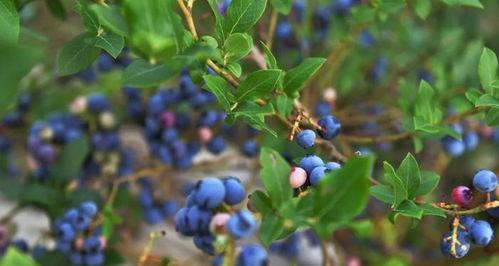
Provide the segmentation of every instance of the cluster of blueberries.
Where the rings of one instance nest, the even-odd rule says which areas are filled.
[[[443,235],[440,245],[441,251],[444,255],[456,258],[460,258],[466,255],[470,248],[471,244],[478,246],[485,246],[489,244],[493,237],[494,233],[490,223],[484,220],[479,220],[467,215],[455,217],[458,219],[450,223],[450,231]],[[497,186],[497,177],[495,173],[486,169],[477,171],[473,178],[473,185],[478,192],[483,193],[491,193],[495,191]],[[471,189],[465,186],[458,186],[452,190],[452,198],[455,203],[462,207],[469,207],[473,199]],[[492,217],[499,218],[499,207],[486,210]]]
[[[457,139],[451,136],[445,136],[441,141],[443,148],[447,154],[453,157],[457,157],[465,153],[465,152],[474,150],[478,145],[480,141],[480,137],[491,140],[497,142],[499,141],[499,129],[495,128],[492,128],[482,124],[478,125],[478,130],[474,130],[470,127],[466,127],[461,124],[454,124],[450,127],[461,136],[461,139]]]
[[[75,74],[68,76],[63,77],[61,80],[66,82],[75,79],[83,81],[86,84],[90,84],[95,83],[98,79],[100,73],[106,73],[111,71],[115,69],[122,69],[127,67],[132,61],[129,50],[126,47],[122,52],[116,59],[112,57],[107,53],[104,52],[100,54],[96,61],[96,64],[85,69]]]
[[[289,183],[292,188],[300,190],[305,189],[310,186],[316,186],[319,182],[329,171],[338,169],[342,166],[335,162],[324,163],[320,157],[314,154],[309,154],[302,158],[297,167],[293,167],[289,176]],[[327,115],[320,118],[317,123],[322,128],[317,130],[317,134],[324,139],[329,140],[337,136],[340,132],[341,125],[335,117],[331,115]],[[296,143],[302,148],[307,149],[314,146],[316,138],[316,132],[310,129],[305,129],[296,134]]]
[[[44,180],[49,176],[50,168],[57,159],[65,146],[71,142],[85,135],[89,135],[90,141],[91,154],[86,159],[81,173],[79,177],[83,179],[101,174],[109,176],[121,176],[129,174],[133,171],[133,153],[129,150],[125,150],[121,147],[117,129],[117,124],[115,116],[111,111],[111,107],[105,96],[99,93],[95,93],[85,97],[81,96],[76,98],[71,104],[70,109],[71,113],[57,113],[50,116],[47,122],[38,121],[32,124],[28,138],[28,148],[31,153],[29,160],[29,167],[33,175],[39,179]]]
[[[63,216],[55,220],[52,225],[52,232],[56,240],[56,249],[68,255],[68,258],[73,265],[79,265],[96,266],[103,265],[105,260],[104,251],[106,244],[106,240],[102,235],[101,228],[92,228],[92,221],[96,218],[98,211],[97,205],[92,201],[82,202],[78,208],[72,208],[66,211]]]
[[[27,92],[22,94],[18,97],[15,110],[7,113],[3,117],[0,122],[0,164],[5,165],[5,169],[0,169],[0,176],[16,176],[19,172],[19,170],[15,164],[13,159],[11,155],[11,143],[7,135],[8,130],[11,129],[17,128],[23,125],[26,120],[27,114],[31,107],[32,103],[32,97],[31,93]]]
[[[138,181],[141,187],[138,196],[138,201],[143,210],[143,218],[146,223],[153,225],[158,224],[168,218],[172,216],[178,211],[179,205],[177,201],[173,200],[162,200],[155,198],[154,191],[154,185],[153,181],[147,178],[143,178]]]
[[[178,89],[174,88],[159,90],[147,99],[147,103],[143,100],[141,91],[135,88],[124,87],[123,91],[127,102],[127,109],[130,116],[143,125],[146,138],[149,144],[151,153],[163,163],[182,170],[189,169],[192,165],[193,158],[200,150],[203,144],[210,153],[216,155],[220,154],[226,149],[226,138],[237,138],[237,125],[226,125],[222,123],[227,115],[223,112],[213,109],[216,99],[212,93],[197,86],[186,71],[180,77]],[[241,152],[248,157],[256,156],[260,148],[255,139],[257,131],[249,128],[246,135],[249,138],[242,143]],[[194,128],[194,132],[189,131]]]
[[[207,254],[215,256],[213,261],[213,265],[222,265],[224,258],[224,253],[228,246],[232,243],[237,240],[248,238],[254,233],[258,226],[257,222],[250,211],[246,209],[234,210],[234,206],[242,202],[246,196],[246,192],[244,187],[240,180],[234,177],[229,177],[221,179],[211,177],[207,177],[197,182],[193,189],[186,198],[186,206],[180,209],[177,213],[175,218],[176,230],[186,236],[192,236],[195,246]],[[268,264],[267,254],[264,248],[256,244],[245,244],[241,248],[237,257],[236,266],[263,266]],[[234,241],[228,241],[232,238]]]

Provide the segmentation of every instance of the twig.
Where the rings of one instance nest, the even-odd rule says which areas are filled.
[[[156,239],[161,236],[165,236],[166,234],[165,230],[160,232],[152,232],[149,234],[149,238],[148,242],[144,248],[137,264],[138,266],[142,266],[145,265],[153,246]]]
[[[276,27],[278,18],[278,13],[276,9],[274,8],[272,11],[268,30],[266,46],[271,50]]]

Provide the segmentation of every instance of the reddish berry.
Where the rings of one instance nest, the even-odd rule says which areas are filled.
[[[307,179],[307,175],[306,171],[302,168],[298,167],[293,167],[289,176],[289,183],[292,188],[297,188],[301,186],[305,183]]]
[[[452,191],[452,198],[455,203],[463,207],[468,207],[472,200],[472,192],[468,187],[464,186],[457,186],[459,187],[455,187]]]

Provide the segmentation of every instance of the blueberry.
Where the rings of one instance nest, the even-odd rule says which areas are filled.
[[[177,131],[173,128],[168,128],[164,130],[163,129],[162,136],[162,140],[166,143],[171,143],[177,139],[178,137]]]
[[[165,201],[161,206],[161,212],[164,218],[170,217],[176,213],[179,207],[179,206],[178,202],[171,200],[167,200],[169,201]]]
[[[163,100],[163,96],[162,98],[161,95],[157,93],[150,97],[148,103],[148,111],[152,114],[160,114],[163,110],[165,108]]]
[[[31,254],[34,259],[38,260],[44,255],[47,250],[44,246],[38,244],[32,249]]]
[[[209,99],[207,94],[202,92],[203,91],[199,91],[190,96],[189,101],[190,106],[195,109],[198,109],[202,107],[208,103]]]
[[[433,77],[430,71],[429,71],[425,69],[422,69],[418,71],[417,76],[418,81],[424,80],[425,81],[431,84],[433,81]]]
[[[342,167],[341,166],[341,165],[335,162],[329,162],[325,164],[325,167],[329,170],[336,170]]]
[[[268,265],[268,260],[267,253],[264,248],[256,244],[247,244],[243,246],[242,247],[240,254],[238,255],[236,265],[239,266],[264,266]]]
[[[211,234],[207,234],[205,235],[196,235],[193,237],[193,241],[196,247],[203,251],[205,253],[209,255],[214,255],[215,251],[214,244],[215,239]]]
[[[86,201],[81,204],[80,209],[83,214],[88,216],[92,218],[93,217],[97,214],[98,209],[96,204],[95,203],[90,201]]]
[[[86,238],[83,244],[83,250],[87,253],[91,253],[99,251],[102,249],[102,244],[98,236],[88,236],[90,237]]]
[[[240,180],[234,177],[224,178],[223,182],[225,189],[225,196],[224,200],[227,204],[231,205],[235,205],[241,203],[244,199],[246,194],[244,186],[242,185]]]
[[[160,161],[164,164],[170,165],[173,161],[173,157],[170,150],[166,146],[162,145],[158,146],[157,155]]]
[[[318,166],[313,169],[310,175],[310,182],[312,186],[313,186],[317,185],[320,181],[326,174],[329,170],[326,167],[322,166]]]
[[[218,255],[214,257],[213,256],[212,263],[211,261],[212,266],[222,266],[223,264],[223,258],[224,260],[223,254],[219,255]]]
[[[479,138],[476,132],[470,131],[471,132],[467,132],[463,135],[463,139],[465,146],[466,150],[473,150],[478,146],[479,142]]]
[[[457,186],[452,190],[452,194],[451,195],[454,202],[459,205],[463,207],[468,207],[471,202],[473,198],[472,197],[472,192],[468,187],[464,186]]]
[[[70,251],[72,246],[72,243],[67,241],[64,241],[60,239],[58,239],[56,243],[56,249],[58,249],[60,251],[65,253]]]
[[[179,170],[186,170],[192,167],[193,159],[192,155],[188,154],[186,154],[178,158],[177,159],[175,162],[174,167]]]
[[[31,93],[27,92],[28,93],[22,93],[24,94],[20,95],[17,101],[17,110],[21,113],[26,113],[29,109],[31,107],[32,101],[32,97]]]
[[[470,230],[469,231],[470,237],[473,243],[474,244],[480,246],[485,246],[491,242],[493,235],[493,231],[490,225],[487,221],[480,220],[476,220],[471,226]]]
[[[71,222],[74,228],[78,231],[82,231],[87,229],[90,224],[91,220],[89,216],[82,214],[84,213],[79,213],[78,216],[72,219]]]
[[[315,132],[309,129],[305,129],[297,134],[296,139],[297,144],[301,147],[305,149],[311,148],[315,143],[316,136]]]
[[[145,207],[143,215],[144,215],[144,219],[148,224],[153,225],[158,224],[163,221],[163,216],[161,210],[155,207]]]
[[[69,259],[72,265],[82,265],[83,263],[83,254],[81,252],[75,251],[71,251],[69,255]]]
[[[319,119],[318,123],[322,128],[322,130],[317,130],[317,133],[323,138],[327,140],[329,140],[337,136],[340,132],[340,130],[341,126],[339,122],[335,117],[331,115],[326,115],[328,116],[324,116]]]
[[[211,127],[215,125],[219,120],[219,114],[217,111],[213,110],[209,110],[202,113],[198,119],[197,126],[200,127]]]
[[[102,252],[92,252],[94,253],[89,253],[84,255],[84,262],[85,262],[87,266],[99,266],[104,264],[104,256]]]
[[[374,41],[375,41],[373,36],[369,31],[365,30],[363,31],[362,31],[358,39],[358,41],[360,45],[366,47],[370,47],[374,45]]]
[[[279,22],[276,28],[276,37],[281,40],[286,40],[292,37],[293,33],[293,31],[292,27],[290,23],[286,21],[283,21]]]
[[[36,158],[42,163],[47,165],[53,163],[56,159],[56,151],[53,145],[46,144],[39,147],[38,148],[35,152]]]
[[[378,82],[383,77],[386,72],[388,65],[388,60],[386,57],[382,56],[377,59],[376,60],[371,70],[371,74],[370,72],[371,77],[374,82]]]
[[[103,72],[107,72],[111,70],[112,69],[114,64],[114,60],[110,55],[106,53],[101,53],[97,59],[97,66],[99,71]]]
[[[210,211],[203,210],[197,206],[195,206],[188,208],[184,208],[179,211],[176,216],[176,229],[183,234],[187,236],[191,236],[195,234],[205,233],[209,233],[209,226],[212,216]]]
[[[442,144],[444,149],[450,156],[457,157],[463,154],[466,148],[465,144],[463,141],[452,138],[454,137],[447,136],[442,139]]]
[[[440,247],[442,254],[443,254],[450,257],[456,258],[460,258],[465,256],[468,252],[470,248],[470,243],[469,239],[466,234],[460,231],[457,231],[457,241],[455,242],[452,241],[452,232],[449,232],[444,235],[440,243]],[[452,252],[454,246],[455,250],[455,254],[454,252]]]
[[[320,117],[330,115],[332,111],[331,105],[328,103],[324,101],[321,101],[316,105],[315,110],[315,114]]]
[[[488,209],[487,212],[489,215],[497,219],[499,219],[499,207],[495,207],[495,208]]]
[[[227,224],[227,229],[228,233],[237,239],[246,238],[252,234],[256,227],[256,222],[253,217],[250,211],[246,210],[242,210],[233,215],[232,215]]]
[[[180,76],[180,88],[181,92],[184,97],[187,97],[195,93],[198,89],[197,85],[194,83],[188,74],[184,74]]]
[[[194,202],[198,205],[204,208],[211,209],[218,207],[222,203],[224,199],[226,194],[225,189],[223,182],[216,178],[209,177],[201,180],[197,183],[195,187],[193,192]]]
[[[217,136],[213,138],[212,139],[210,142],[208,142],[206,146],[208,150],[209,151],[214,154],[217,155],[223,152],[225,148],[225,141],[222,136]]]
[[[248,140],[243,143],[242,150],[241,149],[242,154],[248,157],[253,157],[257,155],[259,151],[259,147],[258,143],[254,140]]]
[[[105,111],[109,109],[109,103],[104,95],[100,93],[94,93],[90,95],[89,95],[87,99],[88,109],[90,112],[99,113]]]
[[[89,68],[83,70],[78,73],[77,74],[76,76],[82,79],[84,83],[89,84],[96,82],[97,78],[97,74],[95,70],[93,68],[89,67]]]
[[[175,158],[179,158],[184,157],[187,153],[187,145],[184,141],[180,140],[175,140],[170,144],[171,146],[172,151]]]
[[[485,169],[479,171],[474,175],[473,182],[474,187],[479,191],[485,193],[491,192],[495,190],[497,185],[497,177],[494,172]]]
[[[307,173],[308,174],[310,174],[314,168],[319,166],[323,166],[324,164],[321,158],[313,154],[311,154],[306,156],[300,161],[299,166],[304,169]]]
[[[138,201],[142,207],[149,207],[153,206],[154,201],[152,195],[150,191],[145,189],[142,189],[139,193]]]
[[[11,244],[17,248],[20,251],[24,253],[27,253],[29,250],[29,246],[27,242],[23,239],[19,239],[12,241],[12,243]]]

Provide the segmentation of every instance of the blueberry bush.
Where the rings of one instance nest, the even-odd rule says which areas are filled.
[[[233,266],[296,265],[499,265],[499,243],[494,236],[499,220],[499,192],[498,181],[499,127],[498,0],[59,0],[0,0],[0,266],[121,265],[208,265]],[[29,222],[42,223],[32,212],[39,213],[49,222],[35,233],[24,227]]]

